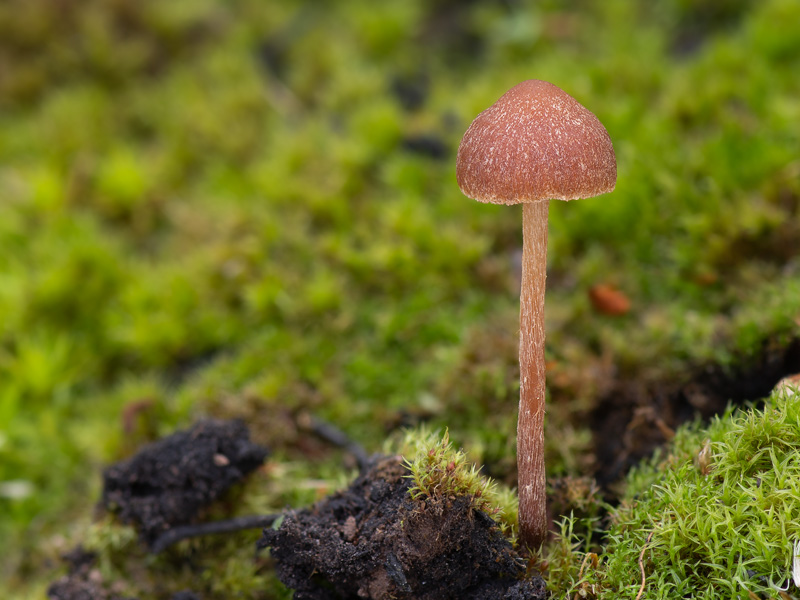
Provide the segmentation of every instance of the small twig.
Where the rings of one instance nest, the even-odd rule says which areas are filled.
[[[154,554],[160,553],[173,544],[185,539],[207,535],[229,533],[250,529],[259,529],[270,526],[284,513],[278,513],[267,515],[257,515],[240,517],[227,520],[175,527],[165,532],[150,545],[150,551]]]
[[[309,414],[304,414],[298,419],[301,425],[319,437],[335,446],[347,451],[354,457],[360,472],[365,472],[369,466],[369,456],[364,448],[358,443],[350,439],[345,433],[329,423],[323,421]]]
[[[596,553],[589,552],[586,555],[581,565],[578,576],[578,580],[583,577],[584,569],[586,568],[587,564],[591,563],[593,569],[597,567],[598,557]]]
[[[636,600],[640,600],[645,589],[646,577],[644,563],[644,555],[647,548],[647,544],[649,544],[653,535],[653,531],[651,531],[648,536],[644,545],[641,551],[639,559],[639,565],[641,573],[642,581],[640,589],[637,595]]]
[[[580,589],[576,593],[573,598],[573,600],[578,600],[580,594],[585,590],[587,583],[582,581],[584,570],[586,568],[587,564],[591,564],[592,568],[596,568],[598,564],[598,554],[589,552],[591,553],[587,553],[581,565],[578,576],[578,580],[581,585]]]

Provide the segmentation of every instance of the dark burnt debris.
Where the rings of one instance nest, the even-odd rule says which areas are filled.
[[[354,481],[349,488],[327,498],[309,509],[288,512],[278,529],[266,528],[258,548],[270,547],[278,575],[282,582],[295,590],[295,600],[328,600],[402,598],[424,600],[470,599],[493,600],[537,599],[546,597],[545,584],[539,576],[526,578],[526,560],[519,555],[487,514],[474,508],[471,497],[434,497],[414,501],[409,494],[408,471],[399,457],[374,457],[369,469]]]
[[[132,458],[113,465],[105,471],[102,504],[124,522],[136,525],[145,543],[150,544],[161,534],[172,527],[192,522],[200,510],[218,498],[228,489],[262,464],[267,455],[267,449],[250,442],[248,429],[242,421],[205,420],[197,423],[191,429],[177,432],[144,448]]]

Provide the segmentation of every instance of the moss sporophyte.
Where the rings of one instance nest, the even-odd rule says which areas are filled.
[[[474,120],[462,139],[457,155],[457,178],[459,186],[465,195],[479,201],[497,204],[523,204],[523,250],[520,307],[520,395],[517,448],[520,539],[531,549],[538,549],[546,539],[547,527],[543,429],[545,408],[544,308],[546,269],[548,210],[550,199],[570,200],[595,196],[613,191],[617,176],[616,158],[609,135],[596,116],[555,85],[540,80],[527,80],[515,86]]]

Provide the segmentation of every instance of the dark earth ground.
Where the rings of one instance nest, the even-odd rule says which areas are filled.
[[[677,427],[699,416],[704,421],[724,412],[729,404],[740,405],[766,397],[783,377],[800,373],[800,340],[795,339],[786,346],[767,342],[757,358],[734,369],[711,365],[698,369],[684,382],[661,381],[648,384],[637,381],[619,381],[598,402],[591,419],[597,468],[593,475],[603,489],[620,480],[630,468],[669,440]]]
[[[296,600],[326,600],[367,598],[472,599],[503,600],[547,598],[544,581],[499,531],[492,519],[465,497],[410,499],[408,471],[399,457],[374,456],[360,459],[361,473],[348,489],[335,493],[309,509],[287,511],[277,527],[266,527],[258,548],[270,547],[279,579],[295,591]],[[179,432],[146,447],[130,459],[112,466],[105,471],[102,504],[124,522],[136,525],[142,541],[152,549],[159,546],[159,536],[200,520],[204,508],[262,463],[268,451],[250,442],[246,425],[237,421],[201,421],[190,430]],[[650,384],[620,381],[598,404],[592,419],[598,468],[593,475],[606,499],[613,503],[613,487],[630,467],[670,439],[676,427],[698,415],[705,420],[723,411],[729,403],[739,404],[766,396],[782,377],[800,372],[800,339],[780,348],[767,344],[760,358],[737,370],[711,366],[698,370],[687,383],[661,382]],[[78,547],[64,557],[69,573],[51,585],[47,595],[54,600],[124,600],[94,567],[96,557]],[[171,600],[189,600],[197,597],[187,591],[174,594]]]

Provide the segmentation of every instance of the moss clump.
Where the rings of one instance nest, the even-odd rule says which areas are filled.
[[[775,391],[762,409],[730,410],[704,430],[696,424],[680,430],[668,452],[630,474],[621,505],[612,511],[605,547],[595,556],[590,552],[578,552],[571,543],[569,522],[565,525],[551,571],[550,586],[589,598],[637,598],[642,588],[642,597],[669,599],[690,597],[700,599],[759,597],[751,594],[764,594],[773,598],[790,583],[794,543],[800,539],[798,512],[800,505],[800,407],[795,390]]]
[[[414,498],[472,496],[474,508],[486,512],[497,522],[503,534],[515,540],[517,525],[517,499],[515,493],[482,474],[479,466],[471,463],[463,450],[454,448],[446,429],[441,439],[437,433],[430,433],[423,430],[409,433],[403,442],[401,454],[405,456],[405,463],[410,472],[409,477],[413,484],[408,493]]]

